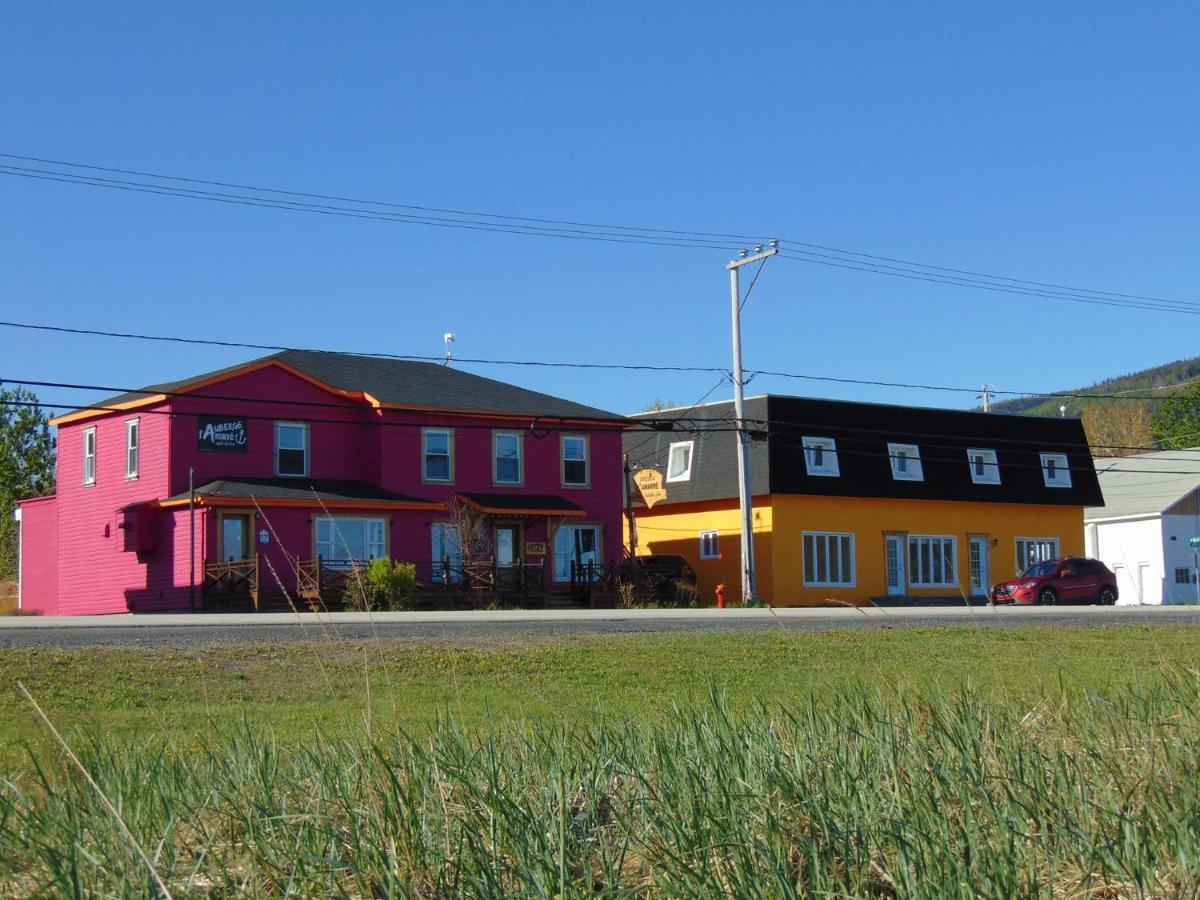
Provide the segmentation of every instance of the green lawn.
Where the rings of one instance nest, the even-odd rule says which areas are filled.
[[[309,740],[318,729],[333,735],[361,732],[369,693],[373,727],[425,732],[439,712],[447,712],[469,728],[490,721],[563,717],[569,721],[615,718],[649,722],[670,714],[675,705],[704,699],[715,686],[736,710],[755,700],[785,703],[851,683],[871,688],[972,686],[990,695],[1018,699],[1149,681],[1166,668],[1200,669],[1200,633],[1191,629],[1132,627],[1115,628],[949,629],[686,635],[640,635],[616,638],[518,639],[465,646],[405,640],[345,642],[335,638],[306,644],[228,644],[176,649],[9,650],[0,655],[0,682],[8,693],[0,707],[0,760],[19,760],[23,742],[42,738],[29,706],[18,694],[14,684],[21,680],[59,727],[118,737],[154,734],[185,742],[245,720],[270,728],[282,742]]]

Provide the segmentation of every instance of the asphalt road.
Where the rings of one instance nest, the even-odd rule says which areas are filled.
[[[372,614],[274,614],[0,618],[0,648],[174,647],[233,642],[268,641],[403,639],[453,643],[575,636],[676,633],[751,632],[775,629],[814,631],[837,629],[868,629],[952,627],[1018,628],[1056,626],[1099,627],[1130,624],[1185,627],[1200,625],[1200,607],[1170,606],[1160,607],[905,608],[883,609],[677,610],[519,611]]]

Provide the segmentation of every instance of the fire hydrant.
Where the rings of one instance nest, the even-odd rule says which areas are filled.
[[[715,592],[716,606],[720,609],[726,608],[726,587],[723,583],[716,585]]]

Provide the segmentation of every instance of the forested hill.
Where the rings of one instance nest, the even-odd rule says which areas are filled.
[[[1088,387],[1063,391],[1068,394],[1109,394],[1121,392],[1143,392],[1159,386],[1178,384],[1200,376],[1200,357],[1173,362],[1160,366],[1104,380]],[[1077,417],[1091,404],[1088,400],[1071,397],[1067,398],[1049,397],[1020,397],[992,403],[992,410],[997,413],[1035,415],[1060,415],[1059,405],[1067,406],[1067,415]],[[1163,390],[1154,392],[1165,397],[1171,392]]]

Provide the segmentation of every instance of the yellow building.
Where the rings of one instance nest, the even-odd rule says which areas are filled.
[[[873,600],[984,599],[991,585],[1016,576],[1035,560],[1083,554],[1083,507],[1104,504],[1081,423],[1073,419],[1005,415],[763,395],[745,401],[750,432],[756,586],[759,600],[778,606],[865,604]],[[659,471],[666,496],[649,507],[633,491],[638,555],[683,555],[696,571],[702,598],[711,603],[716,585],[725,583],[730,601],[740,599],[741,579],[736,440],[729,402],[640,415],[664,430],[625,435],[632,469]]]

